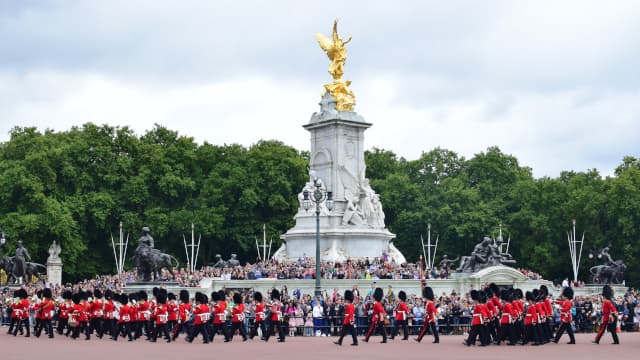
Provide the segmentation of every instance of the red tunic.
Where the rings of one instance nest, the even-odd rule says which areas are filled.
[[[271,306],[271,311],[272,313],[271,317],[271,321],[281,321],[282,319],[282,311],[281,309],[282,307],[279,301],[275,301]]]
[[[103,307],[104,303],[102,299],[95,299],[91,305],[91,318],[95,318],[100,319],[98,318],[103,318],[104,313],[103,311]]]
[[[400,321],[407,320],[407,315],[409,310],[407,304],[406,306],[406,302],[402,301],[403,302],[400,302],[396,310],[396,315],[395,317],[396,321]]]
[[[41,308],[42,314],[42,319],[47,320],[52,320],[55,309],[55,303],[50,299],[45,299],[43,303]]]
[[[126,304],[120,308],[119,313],[119,317],[118,322],[121,323],[127,323],[132,321],[131,312],[132,314],[133,308]]]
[[[69,322],[78,324],[81,320],[82,315],[83,311],[83,305],[81,304],[74,304],[72,312],[70,313]]]
[[[148,301],[144,301],[138,304],[138,306],[137,313],[138,311],[137,320],[140,321],[145,321],[150,320],[150,314],[151,316],[150,309],[150,305]]]
[[[355,321],[355,306],[351,303],[345,305],[345,307],[344,311],[345,311],[343,323],[345,325],[353,325]],[[400,303],[403,304],[404,302]]]
[[[91,305],[91,303],[87,302],[85,302],[80,304],[82,308],[80,315],[80,322],[88,322],[90,317]]]
[[[494,295],[492,299],[491,299],[494,306],[498,311],[495,312],[498,313],[501,309],[502,311],[502,304],[500,300],[497,296]]]
[[[556,303],[560,305],[560,320],[567,323],[571,322],[572,318],[571,308],[573,303],[569,300],[557,300]]]
[[[264,307],[264,303],[260,302],[255,305],[255,321],[258,322],[263,322],[265,319]]]
[[[384,321],[384,317],[386,313],[381,303],[376,301],[374,304],[373,309],[373,317],[372,321],[375,322]]]
[[[241,322],[243,322],[245,317],[244,312],[245,305],[242,303],[239,304],[235,304],[235,305],[232,309],[232,322],[236,323]]]
[[[191,305],[188,303],[181,303],[179,307],[179,317],[182,323],[189,320],[189,316],[192,310]]]
[[[114,318],[115,306],[112,300],[111,300],[104,302],[104,308],[103,306],[104,312],[104,319],[109,320]]]
[[[33,307],[35,312],[35,318],[39,320],[43,319],[42,308],[43,304],[42,300],[40,303],[36,303]]]
[[[425,320],[431,323],[435,323],[437,319],[437,310],[433,301],[429,300],[428,300],[425,307]]]
[[[167,323],[168,321],[168,307],[167,305],[157,304],[155,307],[155,315],[156,313],[155,321],[156,325],[163,325]]]
[[[513,318],[513,308],[511,304],[506,302],[502,308],[502,314],[500,320],[500,324],[503,325],[507,325],[511,323]]]
[[[225,323],[226,319],[226,313],[225,315],[226,306],[226,302],[224,301],[220,301],[214,305],[213,313],[214,315],[214,321],[213,319],[214,324],[221,324]]]
[[[210,317],[210,310],[208,305],[206,304],[200,304],[198,305],[197,305],[194,311],[195,318],[194,321],[194,325],[198,325],[205,324],[209,321]]]
[[[532,304],[527,307],[527,309],[525,319],[524,321],[525,325],[534,325],[538,323],[538,319],[537,306],[536,308],[535,304]]]
[[[22,307],[22,303],[19,301],[12,304],[11,305],[12,311],[11,315],[12,319],[21,319],[23,311]]]
[[[473,309],[473,315],[471,325],[480,325],[484,324],[486,311],[483,304],[476,304]]]
[[[602,306],[602,322],[608,324],[612,319],[613,321],[612,316],[617,312],[616,308],[609,299],[604,299]]]
[[[168,318],[169,321],[177,321],[178,319],[178,305],[173,301],[172,301],[165,305],[167,306]]]

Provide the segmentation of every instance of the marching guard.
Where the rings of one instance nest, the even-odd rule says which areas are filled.
[[[265,326],[265,322],[266,318],[265,313],[265,307],[262,294],[259,292],[255,292],[254,295],[255,304],[254,313],[255,313],[254,326],[251,331],[249,337],[251,340],[256,335],[259,327],[262,335],[261,338],[264,339],[267,333],[267,330]]]
[[[402,327],[403,333],[403,340],[408,340],[408,317],[409,309],[406,303],[406,293],[403,291],[399,291],[398,297],[400,301],[396,309],[395,320],[395,324],[389,339],[393,340],[399,333],[399,328]]]
[[[195,295],[196,304],[197,304],[193,312],[194,316],[194,328],[191,334],[185,340],[191,343],[201,332],[203,339],[203,343],[208,344],[209,342],[209,336],[207,328],[207,325],[210,319],[210,310],[208,304],[208,300],[206,295],[198,291]]]
[[[233,299],[234,305],[232,309],[232,324],[231,329],[225,342],[231,342],[236,331],[239,331],[243,338],[243,341],[247,341],[248,338],[244,327],[245,313],[244,315],[245,308],[241,293],[233,293]]]
[[[363,340],[364,342],[368,342],[370,337],[373,335],[374,331],[380,332],[383,338],[382,343],[387,343],[387,337],[386,330],[384,326],[384,321],[386,316],[387,316],[385,311],[381,302],[384,294],[382,288],[375,288],[373,295],[374,300],[373,309],[373,314],[369,328]]]
[[[571,325],[572,319],[572,313],[571,313],[573,294],[573,290],[569,287],[565,287],[562,292],[562,299],[556,301],[556,304],[560,305],[560,316],[561,324],[555,335],[553,342],[557,344],[560,338],[566,330],[570,340],[567,344],[576,344],[573,330]]]
[[[269,330],[266,335],[263,341],[268,341],[271,335],[275,336],[275,328],[278,327],[278,342],[285,342],[285,330],[283,322],[282,324],[283,319],[282,312],[282,305],[280,301],[280,294],[277,289],[273,289],[271,293],[271,302],[270,306],[271,314],[271,318]]]
[[[430,329],[434,337],[433,343],[439,343],[439,335],[438,330],[436,325],[437,317],[437,310],[434,303],[435,296],[431,287],[425,286],[423,289],[423,296],[425,299],[425,313],[424,324],[419,335],[414,341],[420,342],[425,334],[428,328]]]
[[[602,309],[602,323],[600,328],[593,343],[598,345],[601,338],[604,333],[605,329],[609,331],[612,336],[613,340],[613,344],[619,344],[619,339],[616,331],[616,327],[618,314],[616,307],[613,304],[613,289],[608,285],[604,285],[602,293],[603,298]]]

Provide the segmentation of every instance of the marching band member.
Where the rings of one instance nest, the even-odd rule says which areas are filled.
[[[485,312],[482,308],[481,299],[481,293],[476,290],[471,290],[470,296],[474,303],[473,314],[471,325],[471,329],[467,339],[463,341],[463,344],[467,346],[474,345],[478,336],[480,336],[482,343],[482,334],[485,321],[484,316]],[[481,346],[485,346],[483,343]]]
[[[112,340],[117,341],[119,335],[126,336],[128,339],[128,341],[133,341],[133,335],[131,326],[132,324],[132,315],[136,310],[132,308],[129,297],[125,294],[121,294],[120,296],[115,296],[115,299],[120,303],[118,323],[118,327],[114,334],[112,334]]]
[[[188,338],[191,331],[188,326],[188,322],[190,320],[192,309],[190,301],[189,294],[187,290],[181,290],[179,295],[180,299],[180,304],[178,308],[178,325],[174,328],[172,338],[175,341],[179,335],[180,331],[184,330]]]
[[[531,341],[535,345],[540,345],[541,343],[540,339],[536,330],[536,326],[539,318],[534,294],[528,290],[525,294],[526,304],[526,313],[525,317],[524,322],[525,329],[523,339],[521,343],[523,345],[527,344]]]
[[[81,328],[80,327],[80,319],[83,311],[83,307],[81,303],[81,291],[72,295],[73,307],[71,311],[69,316],[68,325],[72,330],[71,338],[76,339],[79,337]]]
[[[215,335],[220,333],[223,334],[225,341],[229,338],[225,328],[226,318],[226,309],[227,305],[225,297],[225,292],[222,290],[212,292],[211,296],[212,296],[213,307],[212,311],[213,315],[213,329],[209,335],[210,336],[209,341],[213,342]]]
[[[112,338],[116,330],[117,324],[115,316],[116,308],[113,300],[114,294],[111,290],[107,289],[104,294],[103,313],[103,325],[102,332],[104,335],[105,329],[105,326]]]
[[[275,336],[275,328],[278,327],[278,336],[279,334],[278,342],[285,342],[285,327],[283,323],[282,309],[282,305],[280,301],[280,294],[277,289],[273,289],[271,293],[271,304],[270,302],[271,318],[270,327],[263,341],[268,341],[271,335]]]
[[[437,319],[437,310],[434,303],[435,297],[433,291],[431,287],[427,286],[423,288],[423,296],[426,300],[425,305],[425,317],[424,324],[421,331],[419,335],[414,341],[420,342],[426,332],[427,328],[431,330],[434,337],[433,343],[439,343],[439,335],[438,330],[436,325]]]
[[[13,330],[13,335],[16,336],[18,332],[23,333],[23,325],[26,329],[26,333],[25,337],[30,337],[29,311],[30,303],[28,299],[28,295],[26,289],[17,289],[19,300],[14,304],[13,311],[15,312],[18,319],[17,324]]]
[[[176,329],[178,320],[178,305],[176,299],[175,293],[168,293],[167,297],[168,301],[166,305],[168,314],[168,322],[167,326],[170,333],[173,334],[173,331]]]
[[[208,304],[208,299],[206,295],[198,291],[195,295],[196,304],[197,304],[194,310],[194,328],[192,334],[185,339],[191,343],[198,335],[198,334],[202,333],[203,339],[203,343],[209,343],[209,336],[207,328],[207,325],[210,319],[210,310]]]
[[[155,326],[151,338],[151,342],[156,342],[157,340],[158,333],[163,332],[166,342],[171,342],[171,340],[167,326],[168,320],[168,308],[166,303],[167,297],[166,290],[160,288],[156,293],[155,319]]]
[[[91,334],[95,329],[96,334],[98,338],[102,338],[103,334],[103,328],[104,304],[103,295],[101,289],[94,289],[94,295],[93,300],[90,304],[90,330]]]
[[[502,311],[499,322],[499,332],[497,340],[497,344],[500,345],[501,342],[507,339],[509,340],[508,345],[516,345],[515,334],[514,326],[515,320],[518,316],[518,312],[516,308],[512,305],[512,300],[511,296],[510,291],[504,289],[500,291],[500,297],[503,302],[501,307]]]
[[[67,327],[67,331],[66,335],[68,336],[70,332],[70,328],[68,326],[68,321],[69,315],[73,308],[73,303],[71,300],[72,292],[66,289],[62,294],[63,302],[59,304],[58,308],[58,312],[57,333],[63,336],[64,328]]]
[[[565,287],[562,292],[562,299],[556,301],[556,304],[560,304],[560,316],[561,324],[555,335],[553,342],[557,344],[560,338],[563,334],[566,329],[570,340],[567,344],[576,344],[573,330],[571,325],[572,319],[572,315],[571,310],[572,306],[573,290],[569,287]]]

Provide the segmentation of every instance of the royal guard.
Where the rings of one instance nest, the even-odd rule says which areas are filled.
[[[515,332],[514,327],[515,320],[518,316],[518,312],[512,304],[512,300],[510,291],[504,289],[500,291],[500,297],[502,301],[501,312],[499,323],[499,332],[497,340],[498,346],[502,341],[509,340],[507,344],[512,346],[516,344]]]
[[[245,315],[245,306],[241,294],[237,292],[233,294],[233,299],[234,305],[232,309],[232,322],[231,331],[229,332],[228,339],[224,342],[231,342],[236,331],[239,331],[243,338],[243,341],[247,341],[247,336],[244,325]]]
[[[341,346],[344,336],[349,332],[352,337],[352,346],[357,346],[358,344],[357,335],[355,327],[355,307],[353,303],[354,299],[354,293],[350,290],[346,290],[344,294],[345,305],[344,310],[344,315],[343,324],[339,340],[334,343]],[[406,301],[406,295],[402,290],[399,294],[399,298],[404,294]],[[407,334],[405,328],[405,336]]]
[[[539,289],[533,289],[532,293],[535,299],[535,306],[538,317],[537,318],[537,323],[533,330],[537,332],[537,338],[539,339],[540,345],[544,344],[550,341],[547,337],[545,330],[547,318],[547,314],[545,304],[544,306],[544,301],[546,297]]]
[[[383,339],[380,343],[387,343],[387,337],[386,330],[384,326],[384,321],[387,315],[381,302],[384,295],[382,288],[375,288],[373,295],[374,300],[373,309],[373,313],[371,323],[363,341],[368,342],[370,337],[374,334],[374,330],[382,334]]]
[[[167,298],[167,302],[168,322],[167,326],[170,333],[173,334],[173,331],[176,329],[178,321],[178,305],[176,297],[174,293],[168,293]]]
[[[488,326],[491,337],[496,344],[498,341],[498,333],[500,326],[500,317],[502,306],[499,296],[500,296],[500,290],[495,283],[491,283],[485,290],[485,293],[487,297],[487,307],[490,314],[491,320]]]
[[[613,289],[608,285],[604,285],[602,293],[603,298],[602,309],[602,323],[600,328],[593,343],[598,344],[606,328],[611,333],[613,340],[613,344],[619,344],[619,339],[617,334],[616,329],[618,314],[617,310],[613,302]]]
[[[155,319],[155,326],[151,338],[151,342],[156,342],[157,340],[158,333],[164,334],[165,342],[171,342],[171,340],[168,329],[168,316],[167,297],[166,290],[160,289],[156,292]]]
[[[85,340],[90,340],[91,331],[90,320],[92,305],[89,299],[93,294],[89,291],[83,292],[82,290],[80,293],[80,304],[82,308],[80,315],[80,331],[85,334]]]
[[[192,334],[185,339],[191,343],[198,335],[198,334],[202,333],[203,339],[203,343],[209,343],[209,336],[207,326],[211,316],[206,295],[200,292],[195,293],[196,306],[193,313],[194,315],[194,328]]]
[[[545,285],[541,285],[540,290],[543,306],[546,317],[545,323],[541,324],[542,329],[545,341],[546,343],[550,342],[553,338],[553,309],[551,301],[549,297],[548,289]]]
[[[114,334],[112,334],[112,340],[117,341],[119,335],[126,336],[128,339],[128,341],[133,341],[133,337],[131,325],[132,323],[132,313],[136,312],[131,306],[129,297],[125,293],[120,295],[115,297],[115,298],[120,304],[118,322],[118,327]]]
[[[430,329],[434,337],[433,343],[439,343],[439,335],[438,330],[436,325],[437,321],[437,310],[434,303],[435,297],[433,291],[431,287],[427,286],[423,288],[423,296],[425,299],[425,315],[424,324],[421,330],[419,335],[414,341],[420,342],[424,336],[428,327]]]
[[[72,329],[72,333],[71,338],[76,339],[79,337],[81,328],[81,322],[80,320],[82,316],[83,310],[83,306],[81,302],[81,295],[82,291],[80,291],[72,295],[73,307],[70,313],[68,322],[68,326]]]
[[[71,299],[72,295],[72,292],[68,290],[64,290],[62,296],[63,302],[58,305],[58,317],[57,328],[56,330],[59,335],[63,335],[65,327],[67,327],[67,331],[66,335],[68,336],[70,332],[70,328],[68,326],[68,322],[69,314],[73,308],[73,303]]]
[[[13,291],[13,298],[9,300],[7,304],[11,309],[11,320],[9,328],[7,334],[12,335],[14,329],[17,329],[20,321],[21,304],[20,303],[20,293],[22,292],[18,289]],[[23,331],[19,332],[22,336]]]
[[[255,304],[254,311],[255,314],[254,325],[250,333],[249,338],[252,339],[257,333],[258,328],[261,328],[262,340],[266,336],[267,332],[265,325],[266,316],[265,315],[265,309],[263,301],[263,295],[259,292],[255,292],[254,295]]]
[[[151,315],[150,304],[148,300],[148,294],[144,291],[138,291],[137,318],[136,333],[135,337],[136,339],[141,337],[144,329],[144,333],[148,339],[150,339],[151,333],[150,329],[151,325],[150,321]]]
[[[43,291],[43,300],[41,308],[42,316],[42,321],[40,330],[41,332],[43,328],[47,334],[49,338],[54,338],[52,322],[55,312],[55,303],[52,298],[52,292],[50,288],[45,288]]]
[[[188,326],[188,323],[190,320],[192,309],[190,301],[189,294],[187,290],[181,290],[179,295],[180,299],[180,304],[178,310],[178,322],[177,327],[173,330],[172,340],[176,340],[180,332],[181,331],[185,331],[188,338],[191,331]]]
[[[524,345],[528,344],[530,341],[534,345],[540,345],[541,343],[538,331],[536,331],[536,327],[538,323],[539,319],[536,303],[536,298],[533,292],[528,291],[525,293],[526,305],[526,313],[524,321],[524,335],[521,344]]]
[[[517,317],[515,321],[514,326],[515,338],[516,342],[522,341],[524,337],[524,322],[525,314],[524,299],[524,295],[521,289],[517,288],[513,290],[513,295],[514,301],[512,301],[512,307],[517,311]]]
[[[474,304],[473,310],[473,314],[471,324],[471,329],[467,339],[463,341],[463,344],[467,346],[475,345],[476,340],[479,335],[482,343],[482,335],[483,329],[485,322],[484,314],[487,313],[482,309],[481,298],[481,293],[476,290],[471,290],[470,296]],[[484,347],[484,344],[480,345]]]
[[[213,342],[216,334],[222,334],[227,341],[228,337],[225,327],[226,319],[226,310],[227,304],[225,300],[225,294],[223,290],[212,292],[212,303],[213,327],[209,335],[210,336],[209,341]]]
[[[139,305],[138,301],[139,297],[139,293],[135,292],[137,293],[132,293],[128,295],[129,304],[130,308],[130,320],[129,327],[132,334],[134,340],[137,340],[138,324],[139,326],[138,311]]]
[[[117,320],[115,317],[115,313],[114,294],[111,289],[107,289],[104,294],[103,313],[103,335],[106,330],[112,337],[117,327]]]
[[[16,336],[18,332],[23,333],[23,325],[26,330],[26,334],[25,337],[30,337],[29,312],[30,303],[28,299],[28,295],[26,289],[17,289],[19,300],[14,304],[13,311],[15,311],[18,318],[17,325],[13,330],[13,335]]]
[[[560,319],[561,323],[559,328],[557,331],[553,342],[557,344],[560,338],[566,329],[569,336],[570,340],[567,344],[576,344],[573,330],[571,325],[572,319],[572,315],[571,310],[572,306],[573,292],[572,288],[568,287],[563,288],[562,295],[562,299],[556,300],[556,304],[560,305]]]
[[[43,290],[38,290],[36,293],[36,297],[35,301],[31,304],[35,315],[34,337],[39,337],[42,329],[43,315],[42,311],[43,299]]]
[[[406,303],[406,294],[403,290],[398,293],[398,298],[400,301],[396,309],[395,314],[395,324],[392,332],[389,339],[393,340],[398,334],[399,328],[402,327],[403,333],[403,340],[408,340],[408,315],[409,311],[408,307]]]
[[[91,316],[90,318],[91,332],[95,331],[98,338],[102,338],[103,334],[104,301],[102,291],[99,289],[95,289],[93,295],[94,295],[93,300],[91,303]]]
[[[278,327],[278,336],[279,334],[278,342],[285,342],[285,326],[283,322],[282,305],[280,299],[280,294],[277,289],[273,289],[271,293],[271,301],[269,306],[271,313],[271,317],[270,328],[265,337],[263,341],[268,341],[271,335],[275,336],[275,328]]]

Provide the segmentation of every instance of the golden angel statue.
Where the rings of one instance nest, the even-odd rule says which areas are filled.
[[[325,84],[325,90],[330,92],[336,101],[336,109],[342,111],[351,111],[355,103],[355,97],[352,91],[348,87],[351,82],[342,80],[342,76],[344,72],[343,68],[347,57],[345,45],[351,41],[351,34],[346,41],[339,37],[337,30],[337,18],[333,26],[332,40],[320,33],[316,33],[316,38],[321,48],[326,52],[328,57],[331,61],[329,68],[329,72],[333,79],[333,84]]]

